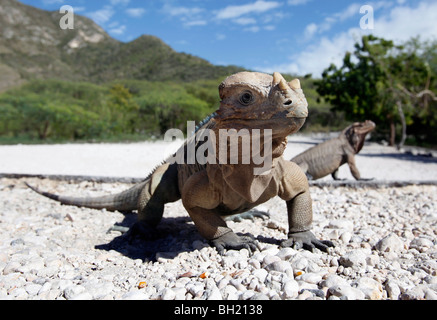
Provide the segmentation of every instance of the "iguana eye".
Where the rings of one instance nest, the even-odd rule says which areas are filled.
[[[244,105],[248,105],[253,102],[254,98],[251,92],[247,91],[245,91],[240,97],[240,103]]]

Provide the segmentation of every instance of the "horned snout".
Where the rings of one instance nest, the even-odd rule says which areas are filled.
[[[287,83],[281,74],[276,71],[273,75],[272,89],[273,88],[277,87],[282,94],[283,104],[285,109],[289,111],[286,117],[301,118],[306,118],[308,115],[308,104],[301,87],[299,79],[295,79]]]

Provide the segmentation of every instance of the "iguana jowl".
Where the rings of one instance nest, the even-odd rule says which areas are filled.
[[[288,240],[283,241],[281,245],[310,249],[316,247],[326,251],[329,246],[334,246],[330,241],[318,241],[310,231],[312,220],[312,203],[306,176],[297,165],[281,158],[287,143],[287,136],[299,130],[304,123],[307,116],[307,102],[297,79],[287,83],[279,73],[274,73],[273,77],[267,74],[252,72],[242,72],[233,75],[224,80],[219,87],[221,102],[219,108],[213,116],[203,124],[194,138],[196,150],[206,142],[198,139],[198,135],[208,129],[218,137],[221,129],[226,130],[233,129],[237,130],[246,129],[252,137],[254,130],[271,129],[271,151],[272,159],[270,168],[260,175],[254,175],[254,169],[260,166],[251,160],[250,163],[210,161],[203,164],[196,160],[195,164],[165,162],[154,170],[144,181],[119,194],[94,198],[74,198],[50,194],[31,188],[43,195],[65,204],[91,208],[123,211],[138,210],[138,222],[131,228],[130,232],[148,235],[162,218],[165,203],[181,200],[202,237],[207,239],[221,253],[226,249],[256,249],[256,244],[251,237],[238,236],[226,224],[223,217],[249,210],[277,195],[286,201],[289,225]],[[215,159],[220,159],[220,149],[217,138]],[[186,141],[182,147],[185,152],[190,141]],[[238,151],[242,150],[242,139],[239,139]],[[265,151],[260,143],[259,155]],[[262,135],[261,139],[268,138]]]
[[[366,135],[375,129],[375,124],[369,119],[364,122],[358,122],[354,123],[343,130],[338,137],[324,142],[309,149],[291,159],[294,162],[299,165],[306,174],[309,179],[315,180],[331,174],[334,180],[338,180],[338,170],[341,165],[347,163],[353,176],[357,180],[367,180],[362,178],[359,171],[355,163],[355,156],[363,147]]]

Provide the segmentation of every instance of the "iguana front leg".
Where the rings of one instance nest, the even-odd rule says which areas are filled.
[[[308,182],[302,170],[295,163],[282,161],[281,165],[284,172],[281,191],[279,195],[282,199],[286,200],[289,226],[288,239],[281,243],[281,247],[293,247],[296,249],[303,248],[309,250],[316,248],[327,252],[328,248],[335,245],[330,241],[318,240],[310,230],[312,222],[312,200],[310,196]]]
[[[224,249],[230,249],[239,250],[245,248],[249,250],[256,250],[257,246],[254,240],[249,237],[239,236],[232,231],[226,224],[226,223],[216,209],[220,203],[220,196],[209,181],[205,170],[191,176],[183,186],[182,195],[183,204],[193,221],[201,235],[206,239],[210,241],[211,245],[215,247],[220,254],[224,254]]]
[[[340,179],[338,175],[339,173],[339,169],[337,168],[336,170],[331,173],[332,178],[337,181],[341,180],[343,179]]]
[[[232,231],[232,229],[228,228],[225,222],[220,215],[210,210],[198,207],[187,209],[200,234],[206,239],[209,240],[210,244],[217,249],[218,253],[222,255],[225,249],[232,250],[239,250],[244,248],[254,252],[258,247],[254,239],[248,236],[239,236]]]
[[[350,171],[352,175],[356,180],[365,181],[370,181],[374,179],[372,178],[362,178],[358,169],[355,162],[355,156],[352,154],[348,154],[347,157],[347,162],[350,169]]]
[[[302,248],[310,251],[317,248],[327,253],[328,247],[332,247],[335,245],[330,241],[318,240],[309,229],[312,221],[312,210],[311,199],[308,191],[298,195],[291,200],[287,201],[287,206],[289,225],[288,240],[283,241],[281,244],[282,247],[293,247],[294,249],[298,249]]]

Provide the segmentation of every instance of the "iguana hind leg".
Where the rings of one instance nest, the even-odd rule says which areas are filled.
[[[178,178],[177,167],[178,166],[166,163],[157,168],[151,176],[148,183],[141,192],[138,199],[138,220],[129,230],[127,235],[130,240],[137,236],[148,239],[157,237],[158,235],[155,229],[161,220],[164,212],[164,205],[167,203],[176,201],[180,199],[180,195],[177,180]]]

